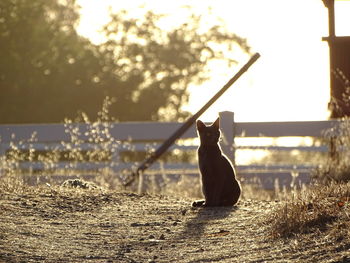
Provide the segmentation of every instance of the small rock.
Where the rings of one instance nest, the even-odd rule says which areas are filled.
[[[91,182],[89,182],[79,179],[71,179],[64,181],[61,185],[61,187],[68,188],[72,188],[89,189],[98,189],[99,187],[95,184]]]

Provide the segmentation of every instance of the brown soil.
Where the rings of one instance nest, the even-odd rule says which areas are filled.
[[[263,219],[278,203],[258,201],[241,201],[236,208],[194,209],[190,207],[191,200],[183,200],[169,197],[150,195],[139,195],[127,193],[74,190],[65,190],[38,189],[17,194],[8,194],[0,193],[0,262],[350,262],[350,254],[348,245],[327,238],[327,233],[317,231],[289,239],[273,239],[269,237],[269,225]]]

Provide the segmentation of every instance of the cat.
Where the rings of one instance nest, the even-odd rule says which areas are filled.
[[[202,190],[205,200],[196,201],[191,205],[194,207],[198,207],[205,206],[203,207],[224,206],[232,206],[237,203],[241,193],[241,188],[239,183],[236,178],[234,167],[226,156],[222,152],[218,144],[220,136],[219,123],[219,118],[210,126],[206,126],[202,121],[198,120],[196,124],[198,133],[200,140],[200,145],[198,149],[198,163],[201,176]]]

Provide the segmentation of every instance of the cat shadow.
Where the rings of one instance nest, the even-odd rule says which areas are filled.
[[[232,213],[239,209],[237,205],[232,207],[212,207],[190,208],[195,213],[195,217],[191,218],[190,220],[186,222],[184,229],[182,233],[182,236],[192,237],[197,239],[203,236],[206,224],[210,224],[211,221],[223,219],[227,217]]]

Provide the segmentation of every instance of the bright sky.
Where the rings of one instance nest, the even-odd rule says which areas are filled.
[[[252,51],[261,53],[261,57],[242,78],[227,91],[204,115],[202,119],[210,121],[216,118],[218,111],[235,111],[235,121],[260,121],[325,120],[328,116],[329,86],[328,45],[320,39],[328,34],[328,22],[327,9],[321,0],[240,0],[229,1],[219,0],[186,0],[171,1],[153,0],[148,0],[145,5],[149,9],[176,17],[183,5],[192,5],[196,12],[205,12],[210,6],[214,14],[225,21],[229,30],[247,39]],[[111,5],[113,9],[124,8],[130,10],[135,10],[146,1],[142,0],[125,1],[101,0],[77,0],[82,7],[82,17],[79,32],[84,35],[98,41],[99,37],[97,32],[100,26],[108,21],[107,6]],[[205,103],[238,71],[239,67],[247,62],[248,58],[242,58],[238,67],[230,68],[222,68],[212,71],[211,80],[200,87],[190,87],[191,94],[188,109],[195,112]],[[336,35],[350,35],[350,1],[336,1]]]

